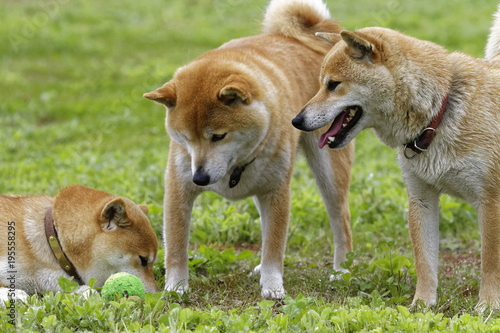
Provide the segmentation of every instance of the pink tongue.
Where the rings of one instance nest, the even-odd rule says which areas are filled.
[[[327,143],[328,141],[328,137],[333,136],[335,136],[341,129],[345,118],[347,117],[348,113],[347,111],[344,111],[336,117],[328,131],[326,133],[322,134],[319,140],[319,147],[320,149],[324,147]]]

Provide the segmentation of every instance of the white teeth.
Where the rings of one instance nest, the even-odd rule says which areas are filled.
[[[347,118],[346,116],[346,120],[345,118],[346,123],[344,123],[342,127],[344,128],[347,124],[348,123],[352,120],[355,115],[357,111],[357,106],[356,108],[352,108],[349,110],[349,114]]]
[[[332,143],[335,141],[335,136],[330,136],[329,138],[328,136],[328,140],[331,144]]]

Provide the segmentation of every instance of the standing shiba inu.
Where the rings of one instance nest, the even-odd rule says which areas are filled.
[[[378,28],[366,28],[356,31],[341,31],[342,42],[337,42],[325,58],[320,75],[321,86],[315,97],[311,99],[293,120],[293,124],[301,130],[310,131],[332,123],[329,129],[322,135],[319,145],[336,149],[344,147],[364,128],[373,128],[377,136],[388,146],[398,148],[399,161],[407,188],[409,204],[409,227],[413,245],[418,280],[414,302],[421,300],[430,306],[436,303],[439,238],[439,198],[441,193],[447,193],[469,201],[478,212],[482,243],[482,277],[480,292],[480,306],[488,305],[500,308],[500,154],[497,148],[500,144],[500,67],[492,60],[475,59],[457,52],[449,54],[441,46],[416,39],[388,29]],[[500,20],[497,20],[488,43],[487,58],[493,58],[500,53]],[[323,38],[338,39],[338,35],[322,34]]]
[[[301,146],[313,171],[327,210],[334,235],[334,269],[341,270],[340,263],[345,260],[346,253],[352,251],[349,208],[347,200],[354,146],[335,152],[319,151],[314,147],[320,132],[301,135],[287,122],[317,90],[320,65],[330,46],[313,34],[318,31],[340,32],[340,28],[330,17],[325,4],[319,0],[273,0],[268,7],[263,23],[264,34],[231,41],[207,53],[176,71],[174,78],[160,88],[143,96],[167,106],[166,128],[171,138],[165,181],[164,219],[165,263],[166,270],[165,289],[186,292],[188,285],[188,257],[189,223],[194,200],[203,191],[211,190],[231,200],[252,196],[260,214],[263,244],[261,262],[254,271],[261,273],[262,296],[270,298],[283,298],[285,294],[283,283],[283,264],[290,210],[290,185],[297,146]]]
[[[128,272],[140,278],[147,291],[155,292],[158,290],[152,270],[158,247],[157,238],[146,215],[148,210],[146,205],[137,205],[128,199],[78,185],[65,187],[56,197],[42,196],[0,196],[0,233],[3,245],[0,249],[0,301],[5,301],[8,297],[23,298],[28,294],[59,290],[58,281],[59,276],[72,277],[82,286],[78,290],[84,291],[89,280],[95,277],[97,286],[102,286],[109,276],[118,272]]]

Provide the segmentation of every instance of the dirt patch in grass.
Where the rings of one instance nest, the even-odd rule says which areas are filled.
[[[480,253],[474,250],[462,250],[441,250],[440,261],[438,299],[437,311],[452,314],[459,314],[474,311],[478,300],[480,281],[480,274],[481,260]]]

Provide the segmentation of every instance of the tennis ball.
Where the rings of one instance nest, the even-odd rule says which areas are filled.
[[[101,295],[104,300],[108,302],[115,299],[115,295],[119,293],[119,298],[123,297],[136,296],[144,300],[145,298],[145,289],[143,284],[141,280],[137,277],[128,273],[124,272],[120,272],[112,275],[107,279],[101,291]]]

